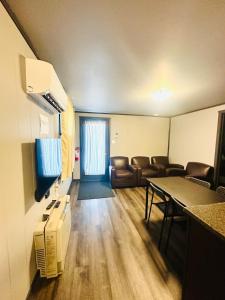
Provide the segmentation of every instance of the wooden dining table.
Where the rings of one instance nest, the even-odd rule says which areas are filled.
[[[189,207],[199,205],[206,205],[218,203],[225,202],[224,198],[218,193],[214,191],[202,186],[182,177],[161,177],[157,178],[146,178],[149,183],[146,187],[146,192],[145,215],[145,219],[147,219],[148,211],[149,186],[150,182],[151,183],[163,191],[167,196],[171,197],[178,202],[181,206],[185,207]]]

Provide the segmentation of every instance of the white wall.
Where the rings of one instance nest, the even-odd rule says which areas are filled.
[[[21,300],[25,299],[36,271],[33,248],[33,230],[37,223],[41,218],[44,209],[51,200],[51,195],[48,200],[45,200],[39,203],[35,202],[34,197],[35,186],[34,155],[34,139],[40,136],[40,130],[39,117],[40,113],[44,114],[49,118],[50,130],[50,136],[56,136],[56,118],[46,113],[30,100],[23,90],[22,85],[24,78],[24,62],[23,57],[35,58],[33,54],[21,35],[1,4],[0,5],[0,35],[1,39],[0,56],[0,136],[0,189],[1,193],[0,204],[0,298],[6,300],[10,299]]]
[[[110,156],[115,156],[119,155],[126,156],[130,158],[133,156],[148,156],[150,157],[156,155],[167,155],[168,145],[169,118],[152,117],[144,116],[138,116],[94,114],[76,113],[76,147],[79,147],[80,142],[79,137],[79,116],[85,116],[94,117],[92,116],[106,117],[110,118]],[[76,179],[80,179],[80,167],[77,161],[75,165],[74,178]],[[115,135],[118,132],[118,137],[116,140]]]
[[[216,141],[217,132],[218,116],[218,112],[225,109],[225,105],[222,105],[215,107],[179,116],[175,117],[171,119],[170,147],[169,154],[171,161],[175,163],[180,163],[185,165],[189,161],[197,161],[209,164],[214,166],[214,161]]]

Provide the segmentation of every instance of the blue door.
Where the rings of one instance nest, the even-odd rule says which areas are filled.
[[[80,117],[80,133],[81,167],[81,181],[107,181],[108,177],[109,157],[109,118],[100,118]]]

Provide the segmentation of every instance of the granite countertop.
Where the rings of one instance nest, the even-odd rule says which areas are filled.
[[[223,239],[225,240],[225,203],[217,203],[215,204],[205,205],[201,205],[190,207],[184,209],[185,212],[190,215],[201,223],[209,229],[218,235]]]

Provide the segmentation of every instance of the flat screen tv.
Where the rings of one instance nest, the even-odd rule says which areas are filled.
[[[45,138],[41,139],[35,139],[35,147],[36,169],[36,175],[37,187],[35,193],[35,200],[40,201],[45,196],[47,197],[50,189],[52,185],[58,178],[61,174],[62,168],[62,157],[61,140],[52,138]]]

